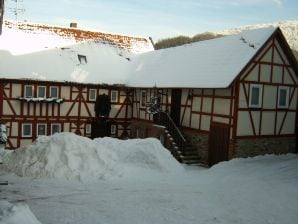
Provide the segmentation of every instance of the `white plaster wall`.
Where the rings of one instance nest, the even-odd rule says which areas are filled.
[[[269,65],[263,64],[259,65],[261,66],[260,72],[262,79],[263,80],[269,82],[270,82],[271,70],[271,66]]]
[[[66,123],[62,124],[63,126],[64,133],[65,132],[70,132],[70,123]],[[61,128],[62,128],[62,127],[61,126]]]
[[[230,108],[231,100],[228,99],[216,98],[214,100],[214,113],[216,114],[229,115],[230,113]]]
[[[186,108],[185,111],[184,118],[182,122],[182,124],[183,126],[188,127],[189,126],[190,118],[190,108]],[[181,118],[182,116],[183,111],[181,114]]]
[[[294,134],[295,132],[295,114],[296,116],[295,112],[288,112],[288,113],[285,120],[281,133],[282,134]]]
[[[282,121],[284,117],[285,113],[284,111],[281,111],[277,112],[277,118],[276,127],[277,135],[281,127]]]
[[[71,107],[73,103],[71,102],[63,102],[61,107],[60,110],[60,115],[62,116],[66,116],[66,115]],[[44,111],[43,112],[44,116],[46,114],[45,112],[46,108],[44,107],[43,106]]]
[[[191,128],[198,129],[199,129],[199,125],[200,115],[198,114],[192,114],[191,123]]]
[[[207,115],[202,115],[201,124],[201,130],[209,131],[210,127],[211,119],[211,117]]]
[[[11,127],[11,135],[14,136],[21,136],[21,132],[20,134],[18,129],[19,127],[18,122],[12,122]]]
[[[284,74],[284,83],[287,84],[294,84],[295,78],[294,80],[294,76],[291,77],[287,69],[285,69]],[[292,74],[294,74],[293,72]]]
[[[246,108],[248,107],[245,96],[245,92],[242,83],[239,88],[239,102],[238,107],[241,108]],[[248,93],[248,84],[244,84],[244,86],[246,89],[247,95]]]
[[[260,114],[262,114],[258,111],[253,111],[251,112],[253,123],[255,130],[256,135],[259,135],[260,134],[259,130],[260,124]]]
[[[237,136],[240,136],[253,135],[253,130],[251,124],[250,118],[249,117],[249,113],[246,111],[240,111],[238,112],[237,127]]]
[[[70,100],[70,87],[62,86],[61,89],[61,98],[64,98],[66,100]]]
[[[201,97],[193,97],[193,99],[192,110],[195,111],[199,112],[201,108]]]
[[[263,88],[264,92],[263,101],[263,108],[268,109],[275,109],[276,107],[277,88],[276,86],[264,85]]]
[[[287,66],[288,64],[289,66],[289,62],[286,57],[283,51],[278,42],[279,41],[275,41],[276,48],[278,49],[281,55],[281,56],[284,60]],[[275,51],[274,60],[275,64],[276,63],[282,64],[283,63],[278,53],[276,52],[278,51]]]
[[[279,66],[273,66],[272,81],[274,83],[282,83],[282,77],[283,71],[283,67]]]
[[[269,49],[261,60],[261,61],[266,62],[271,62],[272,60],[272,49],[273,48]]]
[[[212,105],[212,98],[210,98],[204,97],[203,102],[203,104],[202,111],[207,113],[211,113]]]
[[[22,96],[21,88],[21,84],[12,84],[12,98],[17,98]],[[9,96],[9,93],[8,95],[6,91],[7,96]]]
[[[259,134],[264,135],[273,135],[274,133],[275,116],[275,112],[263,112],[262,116],[261,133]]]
[[[259,71],[258,66],[257,64],[253,69],[245,79],[245,80],[250,81],[257,81],[258,79],[258,69]]]

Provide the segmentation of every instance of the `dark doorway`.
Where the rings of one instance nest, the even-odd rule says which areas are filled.
[[[170,116],[178,128],[180,126],[180,122],[181,104],[181,100],[182,90],[180,89],[172,89],[171,100],[171,107]]]
[[[222,161],[227,161],[228,159],[229,145],[229,132],[230,128],[227,124],[217,123],[213,123],[210,125],[209,142],[209,149],[208,160],[209,166],[211,166],[218,163]]]
[[[100,137],[109,137],[111,134],[111,121],[104,117],[98,117],[100,118],[96,118],[92,119],[91,128],[91,137],[92,139]]]

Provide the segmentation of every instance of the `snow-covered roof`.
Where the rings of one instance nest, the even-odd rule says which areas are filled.
[[[1,57],[0,64],[0,73],[2,78],[43,80],[52,81],[64,81],[82,83],[105,84],[124,84],[128,78],[128,74],[127,70],[129,66],[128,58],[131,53],[127,51],[93,42],[85,42],[80,44],[27,54],[19,55],[13,55],[9,52],[5,51],[0,52]]]
[[[0,49],[7,50],[14,54],[20,54],[49,49],[69,45],[71,45],[87,41],[95,41],[107,45],[113,46],[124,49],[134,53],[142,53],[152,51],[153,47],[151,42],[149,39],[141,37],[136,37],[114,34],[78,29],[79,28],[61,27],[38,24],[25,23],[5,21],[3,25],[3,33],[0,37]]]
[[[132,59],[134,66],[133,74],[127,83],[128,86],[139,87],[155,87],[208,88],[223,88],[228,87],[235,78],[264,44],[277,28],[271,27],[267,28],[252,30],[229,36],[195,43],[172,48],[145,53]]]
[[[144,38],[139,38],[85,31],[71,28],[63,28],[32,24],[14,24],[9,22],[5,22],[3,33],[0,37],[0,77],[10,79],[26,79],[56,81],[63,81],[83,83],[106,84],[124,84],[128,78],[129,59],[132,54],[153,50],[152,42]]]
[[[162,50],[154,51],[149,48],[140,48],[144,53],[137,53],[128,48],[105,42],[101,39],[88,39],[84,41],[69,38],[73,35],[58,32],[58,27],[54,33],[51,29],[42,28],[30,30],[27,25],[21,29],[5,24],[3,34],[0,38],[0,77],[11,79],[26,79],[56,81],[67,81],[71,82],[114,85],[119,84],[135,87],[212,88],[223,88],[228,87],[246,65],[264,44],[276,29],[272,27],[247,31],[239,34]],[[72,29],[64,28],[67,32]],[[29,54],[26,50],[34,51]]]

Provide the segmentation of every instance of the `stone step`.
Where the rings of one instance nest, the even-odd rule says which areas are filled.
[[[197,155],[181,155],[180,157],[183,159],[188,159],[186,160],[191,159],[199,159],[201,158]]]

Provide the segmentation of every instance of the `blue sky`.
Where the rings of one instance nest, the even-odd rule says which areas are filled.
[[[17,15],[20,21],[26,20],[30,22],[34,22],[66,26],[71,22],[77,22],[79,27],[100,31],[149,37],[150,35],[156,42],[158,39],[180,35],[187,35],[191,36],[206,31],[217,31],[229,28],[260,23],[268,23],[289,20],[298,20],[298,0],[138,0],[42,0],[23,0],[20,4],[26,11]],[[6,19],[15,19],[12,9],[15,5],[14,0],[4,0],[7,7],[5,14]]]

